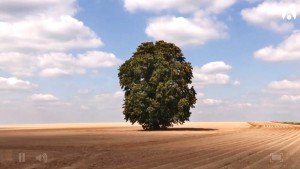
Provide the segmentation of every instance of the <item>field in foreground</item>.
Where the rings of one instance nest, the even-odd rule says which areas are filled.
[[[10,126],[0,126],[0,169],[11,168],[17,169],[44,168],[80,169],[93,168],[114,168],[118,169],[131,168],[141,169],[146,168],[166,169],[173,168],[179,168],[186,169],[190,168],[209,169],[225,168],[228,169],[238,169],[242,168],[251,169],[268,169],[275,168],[300,169],[300,126],[268,122],[250,123],[243,122],[233,123],[227,123],[188,123],[182,126],[178,126],[166,131],[142,131],[140,126],[133,126],[121,123],[101,124],[77,124]],[[47,154],[47,163],[45,160]]]

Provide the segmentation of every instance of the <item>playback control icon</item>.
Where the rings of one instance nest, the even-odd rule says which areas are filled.
[[[26,161],[26,154],[24,153],[19,153],[18,156],[19,154],[18,158],[19,156],[18,160],[19,158],[19,163],[25,163]]]
[[[47,154],[45,153],[41,154],[40,154],[36,156],[36,159],[37,161],[47,163],[48,159]]]
[[[285,19],[290,20],[294,19],[295,20],[297,16],[296,11],[296,9],[294,5],[292,6],[291,6],[288,8],[283,9],[282,14],[282,19],[285,20]]]

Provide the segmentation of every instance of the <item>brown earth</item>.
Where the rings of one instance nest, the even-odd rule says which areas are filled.
[[[300,126],[267,122],[256,122],[248,123],[244,122],[212,123],[206,123],[188,123],[182,126],[175,126],[174,128],[164,131],[142,131],[140,126],[133,126],[121,123],[99,124],[66,124],[44,125],[0,126],[0,169],[16,169],[51,168],[72,169],[113,168],[120,169],[129,168],[142,169],[146,168],[165,169],[177,168],[186,169],[193,168],[206,169],[239,169],[243,168],[250,169],[271,169],[273,168],[300,169]],[[19,162],[19,153],[25,153],[24,162]],[[47,161],[45,164],[45,155],[41,158],[37,158],[39,154],[47,154]],[[23,154],[20,154],[21,158],[20,160],[23,161]]]

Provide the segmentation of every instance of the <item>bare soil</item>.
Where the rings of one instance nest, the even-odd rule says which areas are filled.
[[[41,168],[46,169],[80,169],[107,168],[122,169],[129,168],[142,169],[146,168],[165,169],[178,168],[185,169],[193,168],[206,169],[271,169],[273,168],[300,169],[300,126],[268,122],[220,122],[205,123],[188,123],[184,125],[175,127],[165,131],[143,131],[141,127],[122,123],[82,124],[31,125],[7,126],[0,126],[0,169],[37,169]],[[47,154],[47,162],[42,158],[36,158],[43,154]]]

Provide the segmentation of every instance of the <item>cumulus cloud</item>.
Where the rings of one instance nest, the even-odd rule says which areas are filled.
[[[51,0],[39,1],[33,0],[24,1],[18,0],[2,0],[0,4],[0,69],[15,76],[26,76],[39,75],[47,77],[80,74],[84,74],[87,69],[93,69],[113,66],[120,64],[120,60],[113,54],[94,50],[86,52],[82,54],[67,54],[71,49],[88,49],[101,47],[103,43],[99,37],[88,27],[85,24],[74,17],[77,11],[77,7],[76,0],[65,0],[67,1]]]
[[[37,87],[38,86],[28,81],[26,81],[19,79],[15,77],[6,78],[2,77],[0,77],[0,91],[28,91],[33,89]]]
[[[219,99],[215,99],[209,98],[206,97],[205,94],[200,91],[197,91],[197,95],[196,96],[197,100],[196,107],[201,106],[218,106],[222,104],[223,102],[224,104],[223,100]]]
[[[223,103],[223,101],[222,100],[214,99],[205,99],[201,100],[201,103],[205,105],[212,106],[219,105]]]
[[[115,66],[120,64],[122,62],[114,55],[115,54],[96,51],[91,51],[84,54],[80,54],[77,56],[67,55],[64,53],[55,53],[47,54],[43,56],[38,58],[39,60],[38,64],[37,66],[41,68],[40,75],[43,76],[49,77],[54,76],[70,75],[79,74],[84,74],[86,71],[86,69],[97,68],[110,67]]]
[[[110,67],[118,65],[122,63],[122,61],[117,58],[113,53],[109,53],[98,51],[88,51],[87,53],[78,55],[78,64],[84,67],[89,68],[109,67]]]
[[[183,13],[194,12],[200,9],[205,9],[207,13],[208,12],[211,12],[218,13],[229,7],[237,1],[235,0],[220,1],[216,0],[163,0],[165,1],[157,0],[124,0],[124,6],[128,11],[133,12],[140,10],[149,11],[174,10]]]
[[[117,91],[113,93],[103,93],[95,96],[95,99],[98,100],[103,100],[103,101],[110,97],[111,98],[119,99],[124,97],[124,92],[122,91]]]
[[[59,101],[60,100],[56,97],[50,94],[34,94],[29,97],[29,98],[34,101],[38,101],[47,102]]]
[[[11,1],[7,0],[0,1],[0,48],[1,52],[9,52],[14,51],[28,52],[33,51],[37,52],[52,51],[65,51],[74,48],[92,48],[101,46],[103,44],[100,38],[89,28],[82,22],[73,17],[77,11],[76,6],[76,0],[70,0],[63,1],[55,0],[48,0],[42,1],[30,0],[26,1],[16,0]]]
[[[277,90],[299,90],[300,88],[300,80],[298,79],[294,80],[290,80],[274,81],[270,82],[268,86],[270,89]]]
[[[76,63],[76,58],[71,55],[67,55],[64,53],[50,53],[37,58],[39,61],[37,66],[41,69],[40,70],[39,74],[42,76],[48,77],[59,76],[77,74],[84,74],[85,72],[86,71],[82,68],[77,66]]]
[[[0,117],[1,115],[0,122],[1,124],[18,123],[22,124],[25,123],[58,123],[91,122],[120,121],[124,120],[124,116],[122,113],[122,102],[124,95],[122,91],[117,91],[109,93],[98,93],[97,97],[94,92],[83,95],[85,96],[75,97],[68,97],[67,99],[62,96],[59,97],[55,95],[46,92],[34,93],[24,98],[20,99],[16,99],[0,98]]]
[[[265,47],[261,49],[260,49],[254,53],[255,58],[260,59],[267,61],[273,62],[280,61],[285,61],[300,60],[300,31],[295,31],[294,33],[290,35],[290,36],[277,46],[276,47],[270,46]]]
[[[140,11],[170,11],[179,12],[179,14],[185,13],[186,14],[192,14],[191,17],[171,15],[165,15],[153,18],[148,21],[147,27],[145,31],[148,36],[153,38],[156,40],[164,40],[175,43],[182,47],[192,45],[190,46],[195,46],[202,45],[207,42],[213,40],[222,39],[227,37],[227,27],[221,22],[216,19],[216,15],[234,4],[236,0],[221,1],[213,0],[209,1],[205,0],[167,0],[163,1],[157,0],[153,0],[149,1],[145,0],[124,0],[124,6],[127,10],[131,12]]]
[[[25,0],[27,1],[19,0],[1,0],[0,3],[0,20],[9,21],[21,20],[25,19],[29,17],[40,15],[49,15],[53,16],[70,15],[74,15],[77,10],[76,7],[76,0],[66,0],[62,1],[58,0],[45,0],[41,1],[33,0]]]
[[[293,102],[299,102],[300,100],[300,95],[285,95],[281,96],[281,98],[282,101]]]
[[[5,53],[0,53],[0,70],[2,70],[10,73],[15,76],[32,76],[34,72],[35,72],[37,68],[35,65],[37,63],[37,59],[28,54],[26,54],[15,52],[9,52]]]
[[[198,45],[202,45],[207,42],[213,40],[225,38],[227,35],[226,30],[226,26],[220,22],[208,16],[202,12],[197,12],[193,18],[178,17],[172,16],[164,16],[151,19],[150,20],[147,27],[145,32],[148,36],[152,37],[156,40],[160,40],[162,39],[179,45],[180,46],[186,46],[191,45],[195,46]]]
[[[76,0],[44,0],[40,1],[34,0],[1,0],[0,5],[0,69],[2,73],[17,76],[8,78],[0,77],[0,91],[19,91],[9,95],[4,95],[0,100],[0,105],[1,123],[48,122],[60,122],[61,120],[65,122],[79,121],[100,120],[107,118],[107,114],[104,113],[99,115],[99,112],[117,112],[114,114],[121,116],[122,104],[122,98],[116,92],[116,98],[109,95],[102,97],[104,104],[99,104],[99,100],[92,98],[86,99],[90,93],[82,96],[78,102],[73,98],[64,103],[64,95],[59,98],[51,94],[44,93],[34,94],[31,92],[38,86],[23,79],[19,79],[20,76],[30,76],[34,75],[47,76],[56,76],[76,74],[81,74],[85,72],[89,69],[95,69],[117,65],[121,62],[113,53],[102,52],[95,48],[101,47],[103,44],[100,37],[84,23],[75,17],[77,11]],[[82,113],[80,107],[91,108],[89,112]],[[62,85],[61,91],[72,85],[70,81],[66,86]],[[29,96],[23,96],[29,94],[18,92],[20,91],[31,91]],[[46,83],[42,78],[37,80]],[[77,54],[79,50],[82,54]],[[118,107],[116,103],[120,103]],[[55,104],[55,112],[53,107]]]
[[[62,16],[55,18],[47,16],[43,17],[34,18],[15,22],[0,22],[0,48],[1,52],[19,51],[20,52],[30,52],[34,51],[37,52],[60,51],[64,51],[75,48],[91,48],[98,47],[102,45],[102,41],[98,38],[94,32],[87,27],[80,21],[70,16]]]
[[[287,105],[288,103],[292,103],[300,101],[300,79],[284,79],[286,80],[275,81],[271,81],[268,85],[266,89],[262,91],[266,94],[268,94],[273,98],[271,99],[277,98],[278,101],[282,101],[278,103],[280,104]]]
[[[77,104],[81,110],[87,111],[87,110],[96,112],[97,115],[99,112],[103,112],[103,113],[99,113],[102,114],[104,115],[102,116],[107,118],[106,112],[116,113],[112,116],[117,115],[122,118],[119,119],[123,119],[122,114],[122,105],[124,96],[124,92],[122,91],[114,91],[116,92],[106,93],[101,93],[96,95],[90,94],[92,93],[87,94],[86,93],[84,97],[78,97],[77,99],[78,103]]]
[[[275,32],[279,32],[281,33],[290,31],[294,28],[294,24],[291,22],[286,22],[288,21],[282,19],[282,13],[286,11],[287,14],[291,14],[294,10],[296,13],[300,13],[300,4],[298,0],[296,1],[278,0],[274,1],[270,0],[266,0],[259,4],[255,7],[243,9],[241,12],[241,14],[244,20],[253,25],[275,31]]]
[[[232,81],[228,73],[230,71],[232,67],[229,65],[221,61],[216,61],[218,62],[211,62],[206,64],[199,68],[194,68],[193,73],[194,76],[193,83],[196,86],[203,87],[209,85],[227,85],[229,84],[234,85],[238,85],[241,83],[238,81]]]
[[[211,74],[221,72],[227,72],[231,70],[233,68],[229,65],[224,63],[225,62],[219,61],[215,61],[217,62],[211,62],[204,65],[200,68],[202,70],[200,71],[204,73]]]
[[[98,51],[88,51],[87,53],[75,55],[63,53],[46,53],[37,55],[33,55],[14,52],[4,53],[0,53],[0,69],[8,72],[16,76],[27,76],[38,75],[48,77],[60,76],[67,75],[84,74],[87,69],[94,69],[119,65],[121,62],[114,54]]]

